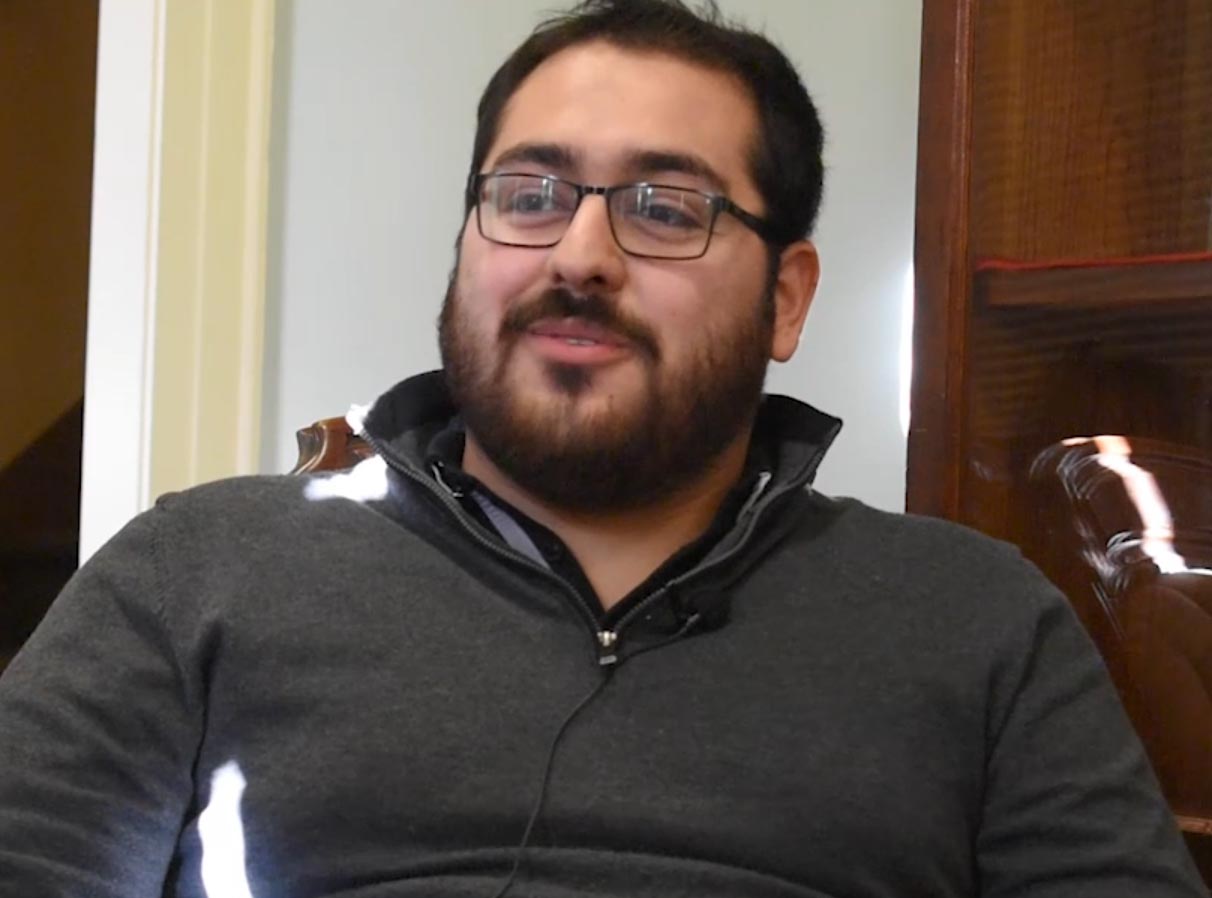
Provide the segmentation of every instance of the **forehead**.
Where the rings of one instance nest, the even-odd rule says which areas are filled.
[[[601,41],[562,50],[540,65],[521,84],[506,105],[487,164],[517,144],[552,143],[574,148],[586,171],[576,173],[588,179],[615,176],[620,161],[639,151],[687,153],[705,160],[737,192],[753,191],[748,172],[748,156],[757,131],[757,111],[744,86],[730,75],[661,53],[626,50]]]

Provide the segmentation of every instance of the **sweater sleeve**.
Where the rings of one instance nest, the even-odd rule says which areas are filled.
[[[1031,595],[1021,599],[1033,602],[1034,615],[1014,654],[994,675],[989,720],[986,791],[976,853],[982,898],[1206,898],[1207,893],[1191,861],[1141,745],[1128,720],[1100,657],[1065,598],[1033,568],[1029,568]]]
[[[178,665],[165,619],[157,557],[156,521],[160,511],[151,511],[137,518],[81,568],[53,604],[46,618],[0,679],[0,898],[159,898],[192,793],[191,766],[200,732],[201,714]]]

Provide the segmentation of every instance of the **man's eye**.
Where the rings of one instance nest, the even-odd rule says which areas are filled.
[[[557,207],[553,196],[541,191],[519,191],[503,198],[502,207],[504,211],[517,214],[529,214],[553,211]]]
[[[642,216],[650,223],[677,229],[697,229],[702,227],[701,218],[682,204],[652,203],[645,206],[641,211]]]

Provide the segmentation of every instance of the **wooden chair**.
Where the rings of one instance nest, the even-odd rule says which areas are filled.
[[[342,416],[320,420],[297,431],[298,459],[290,474],[297,474],[346,469],[373,455],[373,449],[362,439],[355,434]]]

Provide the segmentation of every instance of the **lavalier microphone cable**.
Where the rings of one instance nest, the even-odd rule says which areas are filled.
[[[515,882],[526,854],[533,832],[544,806],[553,771],[555,757],[560,743],[575,719],[601,692],[624,661],[633,659],[644,653],[662,648],[683,638],[700,622],[700,613],[692,613],[676,633],[651,645],[641,647],[631,654],[604,668],[605,674],[594,687],[569,713],[559,727],[553,739],[546,761],[538,795],[515,855],[513,866],[505,882],[492,898],[504,898]]]

